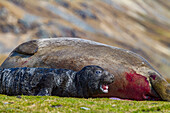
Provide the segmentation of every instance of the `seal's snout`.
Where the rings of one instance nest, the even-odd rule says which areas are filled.
[[[110,72],[104,71],[104,76],[105,74],[104,78],[104,82],[108,83],[109,84],[113,82],[114,82],[114,75],[109,73]]]
[[[114,82],[114,75],[112,74],[110,74],[110,77],[111,83]]]
[[[102,80],[102,84],[100,86],[100,90],[104,93],[108,93],[109,86],[108,85],[114,82],[114,75],[109,73],[110,72],[104,71],[103,74]]]

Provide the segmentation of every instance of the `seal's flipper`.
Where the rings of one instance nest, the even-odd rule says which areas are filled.
[[[20,54],[29,55],[34,55],[34,53],[36,53],[38,49],[37,41],[35,40],[31,40],[33,41],[29,41],[24,43],[20,45],[15,49],[14,50],[13,52],[16,52]]]
[[[25,62],[27,62],[27,59],[24,58],[28,58],[32,56],[38,51],[38,47],[37,42],[36,40],[31,40],[33,41],[29,41],[22,44],[15,48],[10,54],[7,58],[2,64],[0,67],[7,68],[22,67],[22,64]],[[24,59],[24,60],[22,59],[23,57]]]
[[[170,84],[161,76],[155,74],[151,74],[149,77],[152,85],[155,90],[160,96],[163,100],[170,101]]]
[[[50,96],[52,91],[52,88],[43,88],[41,90],[40,88],[40,92],[35,96]]]

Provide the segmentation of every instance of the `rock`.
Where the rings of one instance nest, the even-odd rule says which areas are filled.
[[[81,109],[86,110],[90,110],[90,108],[85,107],[81,107]]]
[[[30,24],[27,22],[21,19],[18,19],[18,24],[21,24],[24,28],[29,29],[30,28]]]

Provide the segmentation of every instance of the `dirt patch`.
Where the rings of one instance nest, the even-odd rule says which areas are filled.
[[[2,64],[7,57],[9,55],[4,54],[0,54],[0,66]]]

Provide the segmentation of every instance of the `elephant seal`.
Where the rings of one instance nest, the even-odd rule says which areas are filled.
[[[82,69],[82,70],[78,71],[78,72],[66,69],[36,68],[26,68],[28,67],[22,68],[16,68],[0,69],[0,92],[1,94],[14,95],[23,95],[21,94],[28,95],[47,96],[51,95],[69,97],[86,97],[84,98],[92,97],[92,95],[97,94],[104,93],[108,93],[108,84],[112,83],[114,79],[114,76],[102,68],[98,66],[87,66]]]
[[[167,81],[162,77],[160,73],[155,70],[144,58],[139,55],[128,50],[123,49],[88,40],[76,38],[53,38],[51,39],[42,39],[29,41],[22,44],[15,48],[1,66],[2,68],[23,67],[33,67],[56,68],[62,68],[71,69],[75,71],[79,70],[83,67],[87,65],[96,65],[100,66],[114,75],[115,79],[114,83],[108,86],[110,87],[109,93],[106,94],[94,95],[94,97],[117,97],[125,99],[140,100],[161,100],[161,99],[169,101],[170,99],[170,89]]]

